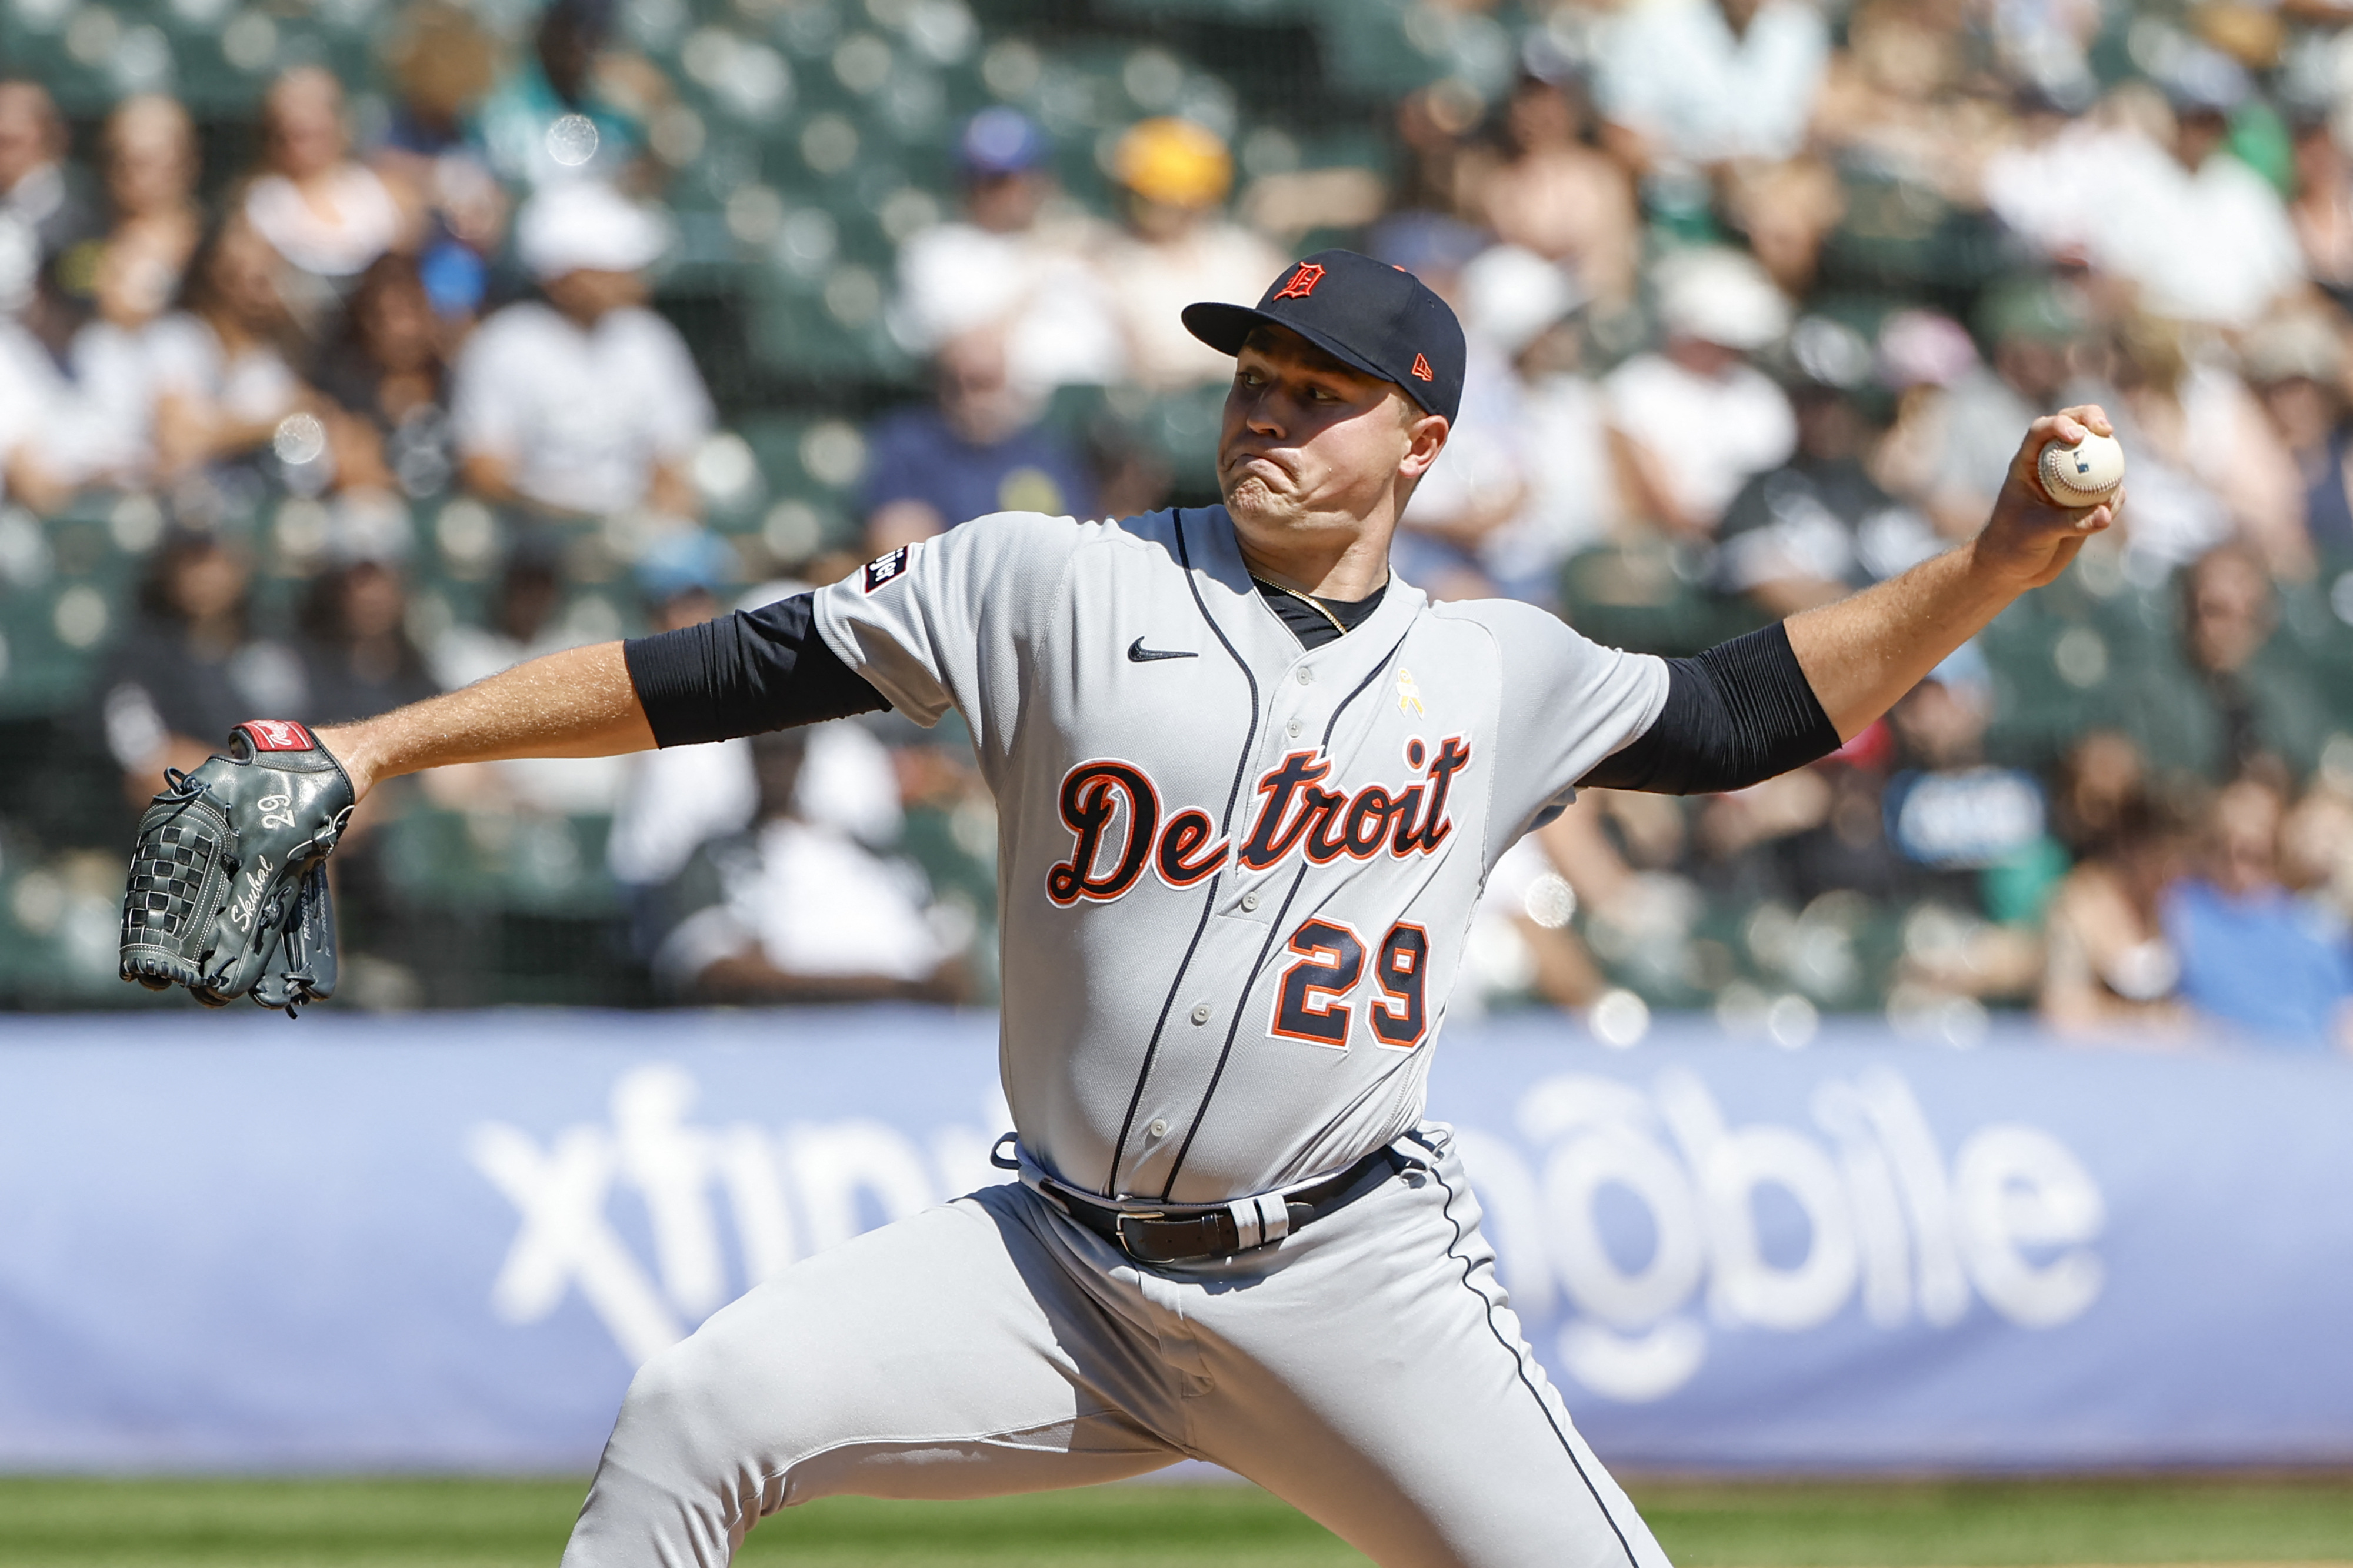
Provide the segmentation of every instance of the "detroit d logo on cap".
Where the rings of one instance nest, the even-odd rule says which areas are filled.
[[[1272,298],[1278,300],[1287,299],[1304,299],[1310,297],[1326,274],[1326,268],[1314,263],[1302,263],[1282,288]]]

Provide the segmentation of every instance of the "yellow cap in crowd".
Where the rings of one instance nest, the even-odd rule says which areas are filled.
[[[1114,150],[1113,173],[1124,185],[1146,200],[1186,208],[1205,208],[1222,202],[1232,183],[1232,160],[1224,140],[1195,121],[1171,116],[1141,121],[1123,134]]]

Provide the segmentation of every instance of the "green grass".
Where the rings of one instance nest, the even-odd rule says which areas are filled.
[[[1652,1485],[1630,1488],[1664,1547],[1686,1568],[2025,1568],[2029,1565],[2304,1563],[2353,1563],[2353,1476],[2269,1479],[2193,1477],[2159,1479],[1774,1486]]]
[[[1864,1484],[1644,1484],[1631,1489],[1670,1553],[1685,1568],[2023,1568],[2027,1565],[2304,1563],[2353,1563],[2353,1476],[2331,1477]],[[579,1481],[384,1480],[104,1480],[0,1479],[0,1568],[553,1568],[582,1492]],[[755,1531],[740,1562],[828,1568],[1332,1568],[1366,1561],[1309,1521],[1251,1487],[1134,1486],[970,1503],[926,1504],[836,1499],[795,1510]]]

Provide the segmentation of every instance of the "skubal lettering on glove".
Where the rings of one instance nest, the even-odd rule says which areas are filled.
[[[128,879],[121,948],[121,975],[156,990],[179,983],[211,1006],[250,994],[259,1005],[288,1011],[331,995],[336,981],[335,931],[323,865],[348,823],[355,795],[342,767],[303,724],[254,720],[233,730],[227,755],[216,755],[192,773],[166,769],[166,786],[142,818]]]

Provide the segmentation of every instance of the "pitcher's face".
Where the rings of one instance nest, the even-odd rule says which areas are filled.
[[[1356,533],[1371,518],[1392,513],[1399,485],[1419,479],[1442,446],[1447,426],[1442,416],[1426,415],[1395,384],[1355,369],[1286,330],[1261,327],[1241,348],[1224,410],[1219,464],[1221,492],[1239,532],[1252,542],[1321,531]]]

